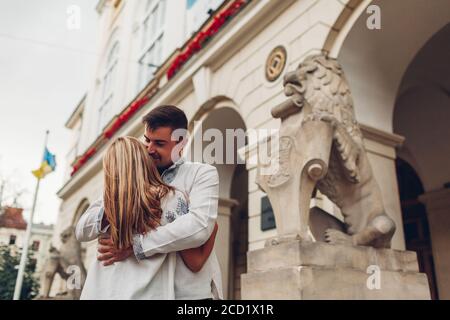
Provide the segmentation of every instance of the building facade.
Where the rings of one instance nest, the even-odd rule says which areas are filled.
[[[103,179],[101,167],[102,155],[106,147],[115,137],[124,135],[141,136],[144,130],[141,119],[152,107],[163,104],[176,104],[187,113],[192,141],[185,152],[195,160],[205,161],[202,152],[213,137],[226,140],[228,129],[271,133],[280,126],[279,119],[272,118],[270,110],[286,99],[283,90],[283,74],[296,68],[306,56],[316,53],[326,53],[342,64],[353,95],[356,116],[362,127],[367,151],[389,215],[395,220],[397,227],[393,240],[393,248],[415,250],[418,254],[421,271],[427,273],[433,298],[450,299],[450,253],[445,249],[450,240],[450,165],[449,129],[446,122],[449,117],[450,65],[448,61],[450,26],[450,3],[445,0],[422,1],[418,0],[236,0],[232,1],[204,0],[156,0],[140,1],[100,0],[97,6],[100,21],[98,33],[98,60],[94,78],[87,86],[87,93],[65,125],[74,132],[73,147],[68,157],[70,163],[64,184],[57,194],[63,199],[53,239],[54,245],[59,247],[59,234],[67,227],[75,224],[86,208],[101,195]],[[222,270],[225,296],[230,299],[240,299],[240,275],[246,271],[246,252],[263,247],[266,240],[277,235],[265,195],[255,184],[257,143],[249,139],[234,143],[224,156],[246,161],[215,162],[220,177],[219,230],[216,246]],[[312,202],[339,218],[340,212],[327,198],[319,194]],[[95,242],[85,245],[85,260],[87,265],[96,257]],[[61,281],[56,287],[64,288]]]
[[[11,252],[17,253],[19,249],[23,247],[26,236],[27,223],[22,216],[23,208],[3,207],[0,216],[0,245],[8,246],[11,248]],[[44,265],[48,256],[48,253],[51,246],[53,233],[53,225],[38,224],[34,224],[32,230],[29,246],[29,250],[32,252],[32,261],[27,261],[28,264],[33,264],[35,269],[35,275],[36,279],[40,279]]]

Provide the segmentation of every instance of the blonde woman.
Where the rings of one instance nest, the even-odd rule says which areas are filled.
[[[106,237],[111,238],[115,248],[119,250],[132,247],[134,235],[150,233],[159,226],[173,221],[180,213],[180,204],[184,207],[188,208],[188,200],[183,193],[164,183],[161,179],[152,159],[143,145],[138,139],[131,137],[120,137],[112,143],[107,150],[103,160],[104,182],[103,204],[101,198],[96,205],[104,207],[104,217],[100,228],[98,221],[81,221],[90,217],[82,216],[78,225],[91,225],[90,235],[77,237],[87,241],[100,237]],[[80,299],[175,299],[174,288],[174,280],[176,269],[176,259],[182,258],[185,265],[193,272],[199,271],[208,258],[213,248],[217,230],[217,226],[209,239],[202,247],[180,251],[178,256],[176,252],[155,255],[144,260],[130,259],[109,266],[105,266],[99,261],[95,259],[90,266]]]

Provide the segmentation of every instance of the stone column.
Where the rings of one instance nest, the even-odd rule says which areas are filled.
[[[232,199],[219,198],[218,215],[217,222],[219,227],[215,242],[216,253],[220,265],[222,276],[223,293],[225,300],[228,296],[231,263],[230,257],[231,247],[231,215],[233,207],[239,203],[236,200]]]
[[[450,240],[450,189],[447,188],[426,193],[419,197],[419,200],[426,205],[432,248],[435,269],[439,298],[442,299],[450,299],[450,252],[449,248]]]

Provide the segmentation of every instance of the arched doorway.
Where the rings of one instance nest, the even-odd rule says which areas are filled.
[[[71,225],[75,227],[78,222],[78,221],[83,213],[86,211],[89,206],[89,202],[88,199],[84,198],[85,199],[81,200],[73,216]]]
[[[402,79],[396,101],[394,113],[394,130],[406,138],[404,145],[397,154],[409,163],[409,168],[402,162],[398,168],[398,174],[406,175],[408,172],[409,182],[399,189],[409,190],[407,208],[401,208],[408,211],[407,218],[411,218],[426,210],[426,214],[422,213],[426,218],[429,232],[426,236],[430,239],[432,246],[428,249],[420,247],[416,250],[420,259],[419,264],[428,275],[433,298],[448,299],[450,295],[450,278],[448,274],[450,270],[450,256],[447,252],[450,239],[450,219],[448,215],[449,205],[434,198],[435,192],[448,193],[450,177],[450,146],[448,142],[450,131],[448,124],[450,117],[450,65],[448,61],[450,29],[449,23],[426,42],[410,63]],[[421,236],[421,229],[426,230],[422,218],[422,223],[410,223],[410,231],[413,237]],[[413,246],[426,245],[418,239]],[[408,236],[405,228],[405,240],[409,241]],[[450,202],[449,196],[446,194],[447,202]],[[420,188],[414,186],[419,184],[420,175]],[[417,203],[419,200],[426,205]],[[411,200],[414,195],[416,200]]]
[[[369,16],[365,9],[358,11],[361,15],[355,20],[348,19],[349,27],[343,29],[345,40],[341,43],[336,43],[337,48],[332,49],[343,66],[352,91],[357,119],[364,124],[389,132],[393,132],[393,115],[395,103],[403,77],[413,59],[428,41],[448,24],[450,20],[450,3],[446,0],[437,0],[430,2],[419,0],[374,0],[360,4],[379,6],[381,13],[381,30],[372,30],[367,27],[367,20]]]
[[[247,272],[248,232],[248,173],[244,164],[237,164],[232,180],[231,191],[231,198],[237,200],[237,204],[233,209],[231,216],[231,224],[232,228],[231,237],[231,248],[230,252],[231,256],[231,266],[229,280],[230,281],[229,286],[230,290],[229,299],[240,300],[241,298],[241,275]]]
[[[406,246],[407,250],[415,251],[417,254],[420,272],[426,273],[430,287],[431,297],[434,300],[438,299],[438,295],[432,250],[429,227],[426,209],[425,205],[419,201],[419,196],[424,193],[422,182],[416,172],[410,164],[402,159],[398,158],[396,162],[398,183],[402,212],[404,230]]]
[[[222,101],[206,112],[200,110],[197,117],[193,118],[190,125],[192,129],[190,142],[186,149],[185,155],[189,160],[212,164],[217,168],[219,175],[219,198],[218,219],[219,229],[215,246],[222,273],[223,292],[226,299],[240,299],[240,275],[246,272],[246,254],[248,246],[248,174],[243,160],[237,151],[246,145],[246,126],[241,116],[231,101]]]
[[[381,30],[370,30],[367,26],[368,15],[365,9],[355,10],[360,16],[349,19],[341,37],[346,39],[336,44],[332,51],[342,64],[353,93],[356,116],[361,123],[379,130],[386,136],[397,134],[405,138],[403,146],[394,150],[392,158],[378,157],[373,166],[376,170],[382,166],[393,167],[400,179],[406,174],[410,177],[419,177],[423,189],[420,196],[415,195],[413,201],[400,194],[397,198],[397,187],[394,192],[391,187],[402,182],[384,176],[380,184],[382,189],[384,201],[393,209],[401,207],[398,217],[406,220],[396,220],[397,230],[393,243],[400,244],[403,239],[407,248],[412,248],[415,235],[414,225],[409,219],[423,220],[424,213],[412,219],[413,214],[404,213],[406,204],[416,203],[406,211],[419,210],[418,201],[426,203],[426,217],[428,221],[433,259],[420,262],[422,270],[433,277],[429,271],[434,260],[435,280],[430,280],[433,298],[448,299],[450,295],[450,253],[447,248],[450,240],[450,219],[447,213],[450,209],[450,145],[448,141],[450,130],[448,123],[450,116],[450,65],[448,61],[450,29],[450,2],[443,0],[427,2],[416,0],[376,0],[363,2],[361,6],[376,5],[381,9]],[[416,246],[421,259],[426,255],[426,250]],[[406,188],[404,184],[398,188],[401,194]],[[424,222],[418,226],[424,229]],[[395,155],[403,161],[395,160]],[[403,226],[408,229],[403,232]]]
[[[87,198],[84,198],[84,199],[80,201],[80,203],[77,208],[73,217],[71,225],[75,227],[83,214],[89,207],[89,202]],[[81,254],[82,260],[87,268],[88,264],[91,260],[87,259],[86,255],[87,251],[88,246],[89,247],[90,243],[82,242],[81,245]]]

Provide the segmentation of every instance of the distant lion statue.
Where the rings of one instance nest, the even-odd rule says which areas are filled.
[[[272,164],[277,163],[277,169],[272,172],[267,170],[267,164],[258,164],[257,184],[267,193],[274,211],[279,239],[295,238],[307,241],[312,240],[309,224],[310,202],[313,192],[317,189],[339,207],[344,218],[344,230],[327,229],[324,236],[328,243],[368,246],[380,248],[389,248],[395,229],[395,223],[386,213],[379,187],[375,180],[363,142],[363,137],[358,123],[355,117],[353,102],[348,83],[337,60],[320,54],[307,57],[296,70],[286,74],[284,80],[285,95],[290,98],[285,102],[272,109],[272,116],[281,119],[278,150],[272,154]]]
[[[67,292],[58,294],[57,299],[79,299],[81,294],[82,287],[86,278],[86,270],[82,261],[81,254],[81,248],[80,244],[75,237],[75,228],[71,225],[60,234],[62,244],[59,251],[53,247],[50,250],[50,255],[44,266],[41,278],[41,289],[38,299],[44,299],[49,298],[50,291],[54,278],[55,274],[59,274],[67,283]]]

